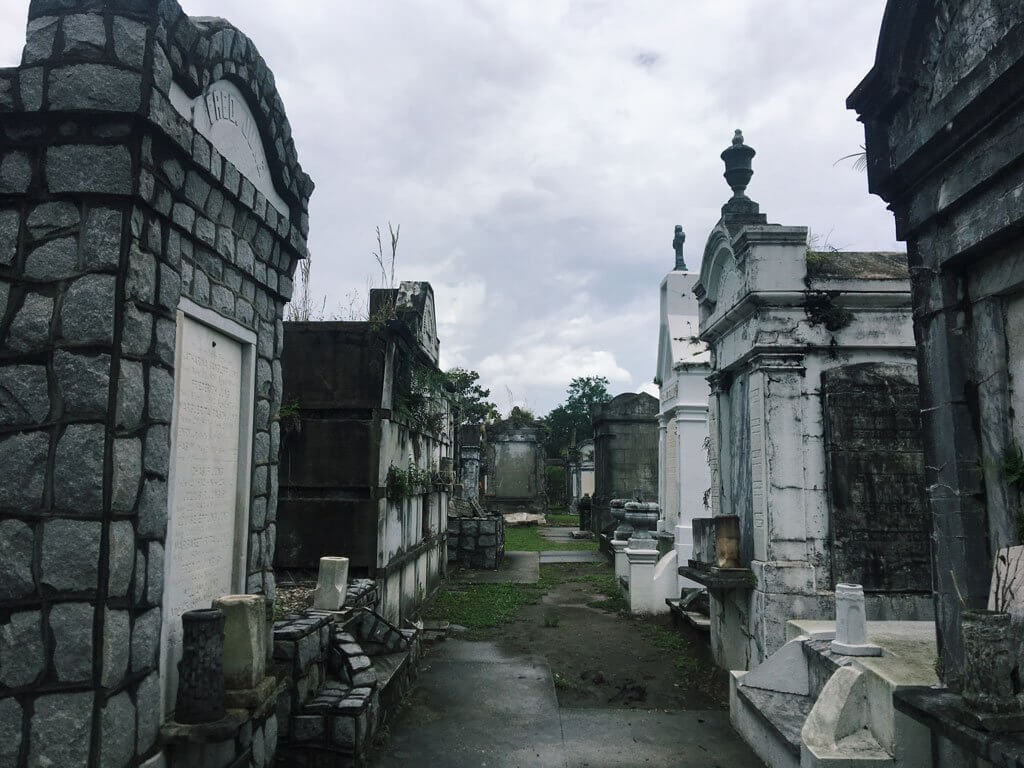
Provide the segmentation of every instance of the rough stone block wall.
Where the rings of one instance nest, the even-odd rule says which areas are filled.
[[[505,535],[504,530],[504,519],[500,514],[492,517],[480,518],[448,517],[448,562],[456,562],[465,567],[481,569],[497,569],[504,558]]]
[[[0,765],[122,766],[139,764],[156,754],[161,708],[158,672],[164,581],[177,308],[182,295],[252,331],[258,338],[247,588],[273,595],[272,563],[278,434],[272,415],[280,402],[281,317],[297,259],[305,255],[306,209],[313,185],[298,166],[286,119],[269,71],[245,36],[222,21],[195,23],[173,2],[33,0],[22,67],[0,71],[0,745]],[[173,77],[191,97],[227,75],[252,99],[279,187],[293,205],[290,219],[283,218],[171,105],[168,94]]]

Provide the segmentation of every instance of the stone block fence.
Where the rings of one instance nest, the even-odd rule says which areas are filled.
[[[482,518],[448,517],[448,561],[452,563],[456,562],[465,567],[484,569],[497,569],[503,560],[505,542],[504,519],[500,514]]]

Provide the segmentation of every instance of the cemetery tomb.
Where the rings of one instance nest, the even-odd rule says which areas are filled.
[[[540,428],[528,414],[515,407],[508,418],[487,426],[484,451],[486,470],[486,491],[481,503],[485,510],[507,516],[512,514],[543,515],[548,511],[548,501],[546,491],[545,457]]]
[[[305,257],[311,180],[302,169],[273,76],[248,37],[223,19],[189,18],[176,3],[54,2],[32,0],[23,66],[0,70],[0,279],[10,292],[0,319],[0,378],[31,382],[34,404],[0,422],[0,546],[5,553],[0,635],[18,638],[19,666],[4,665],[0,687],[5,766],[108,764],[190,766],[205,763],[208,752],[238,760],[258,737],[272,759],[277,725],[271,679],[263,678],[210,746],[195,744],[193,726],[174,721],[183,614],[237,593],[274,597],[274,557],[283,315],[297,262]],[[206,696],[216,690],[218,658],[209,657],[190,680],[211,680]],[[256,632],[267,633],[265,607]]]
[[[979,687],[1006,684],[987,677],[997,655],[995,641],[981,647],[969,642],[968,631],[976,627],[976,610],[988,608],[997,556],[1021,544],[1019,487],[1010,477],[1024,434],[1020,406],[1021,316],[1024,276],[1020,261],[1024,202],[1020,189],[1022,68],[1024,64],[1024,10],[1019,3],[995,0],[991,2],[888,2],[873,67],[846,102],[864,124],[869,190],[887,202],[894,213],[897,237],[907,243],[913,282],[914,331],[919,345],[924,468],[938,640],[938,670],[944,687],[896,693],[896,707],[932,729],[932,737],[951,764],[1010,764],[1023,759],[1019,741],[979,724],[984,717]],[[1002,714],[1021,721],[1020,706],[1009,706]],[[989,663],[978,664],[978,652],[988,654]]]
[[[923,460],[910,312],[910,287],[903,253],[817,252],[808,247],[806,228],[772,225],[744,193],[753,154],[739,132],[725,153],[726,177],[734,191],[707,243],[696,293],[700,308],[700,337],[711,349],[710,441],[712,457],[711,511],[738,521],[738,563],[729,568],[695,559],[680,568],[682,575],[706,585],[710,591],[712,648],[717,664],[735,670],[752,669],[784,644],[787,619],[831,617],[836,583],[864,584],[868,620],[928,619],[932,616],[928,526],[922,494]]]
[[[283,360],[285,402],[295,403],[298,413],[287,426],[282,442],[281,491],[276,567],[291,571],[310,572],[324,556],[347,556],[353,576],[375,579],[381,594],[380,611],[393,624],[414,616],[439,584],[447,565],[447,518],[453,478],[440,470],[452,465],[452,423],[446,393],[429,387],[437,380],[439,344],[435,333],[433,291],[428,283],[403,282],[397,290],[373,289],[370,310],[393,306],[396,322],[285,322],[285,350]]]
[[[592,532],[601,535],[603,549],[608,552],[610,536],[615,526],[611,514],[610,500],[618,498],[631,499],[638,493],[646,502],[658,499],[658,400],[646,393],[625,393],[617,396],[610,401],[593,409],[595,484],[593,501]]]

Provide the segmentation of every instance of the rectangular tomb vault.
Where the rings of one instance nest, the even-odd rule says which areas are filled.
[[[248,519],[249,448],[251,444],[252,376],[251,345],[224,333],[228,321],[210,316],[203,318],[223,327],[219,330],[179,310],[170,481],[161,662],[165,714],[173,711],[177,688],[177,664],[181,655],[181,615],[190,609],[209,608],[214,597],[243,592]],[[203,316],[209,311],[194,307]]]

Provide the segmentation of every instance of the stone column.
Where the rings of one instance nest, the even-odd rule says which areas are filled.
[[[213,722],[225,717],[225,678],[223,666],[224,652],[225,618],[223,611],[215,608],[188,611],[181,618],[183,627],[182,640],[182,656],[178,664],[178,685],[174,718],[177,722],[189,724]]]
[[[233,690],[247,690],[257,688],[266,676],[266,605],[262,595],[229,595],[214,600],[214,607],[224,614],[224,650],[223,667],[225,688]]]
[[[667,455],[667,430],[671,415],[659,416],[658,431],[658,502],[662,511],[660,520],[657,525],[657,532],[665,531],[665,514],[667,494],[667,473],[666,469]]]

